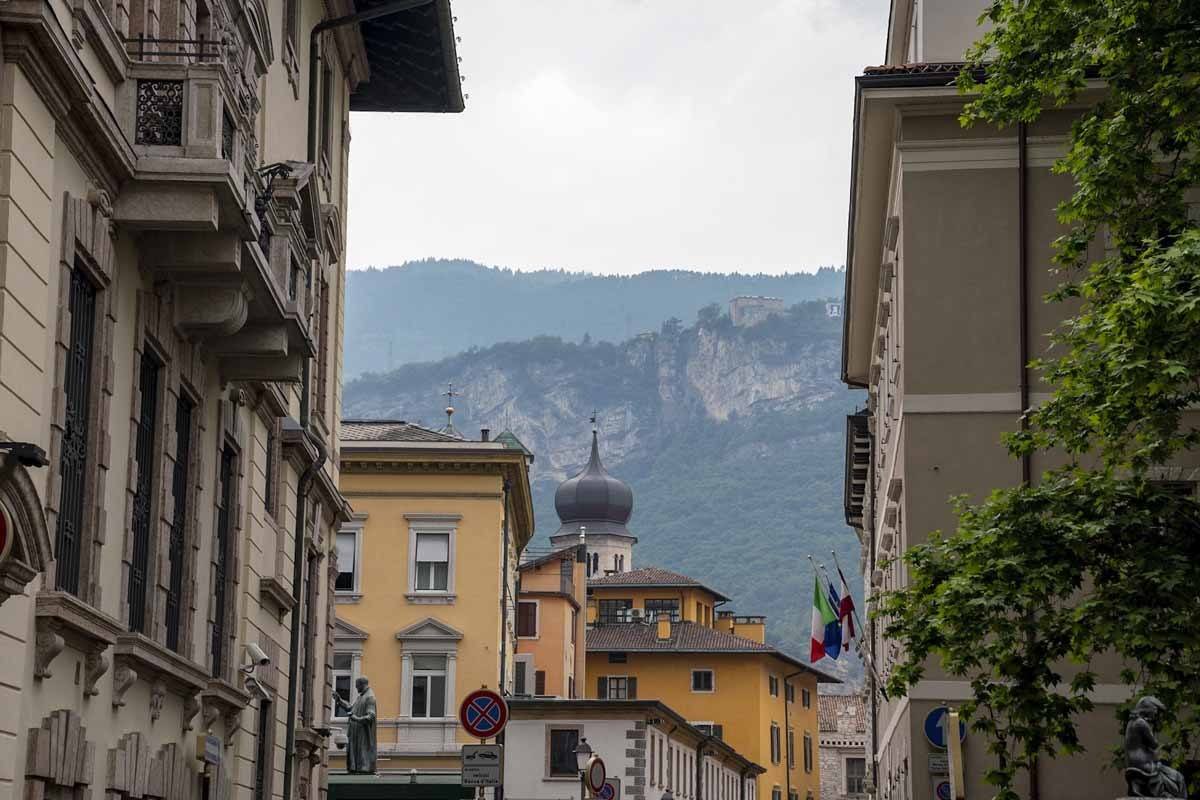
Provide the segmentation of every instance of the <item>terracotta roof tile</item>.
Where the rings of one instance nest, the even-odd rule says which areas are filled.
[[[819,694],[818,699],[819,732],[839,732],[838,719],[843,716],[852,717],[852,728],[845,732],[866,733],[866,712],[864,700],[860,694]]]
[[[911,63],[896,65],[882,65],[865,67],[863,73],[867,75],[914,75],[937,74],[957,75],[966,65],[962,62],[929,62],[925,63]]]
[[[657,586],[674,587],[701,587],[723,601],[730,598],[692,578],[672,571],[657,567],[647,567],[639,569],[606,575],[602,577],[590,579],[588,583],[589,587],[653,587]]]
[[[341,422],[341,440],[354,442],[373,441],[406,442],[462,442],[462,439],[401,420],[372,420],[350,419]]]

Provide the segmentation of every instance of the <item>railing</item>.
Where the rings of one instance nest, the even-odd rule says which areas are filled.
[[[197,62],[215,62],[220,60],[222,45],[220,41],[206,38],[202,35],[197,39],[177,39],[148,37],[139,33],[137,37],[126,38],[126,47],[130,57],[138,61],[154,61],[166,58],[183,59],[188,63]]]

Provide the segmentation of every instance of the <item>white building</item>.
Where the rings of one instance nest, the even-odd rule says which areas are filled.
[[[509,701],[510,717],[505,734],[504,792],[506,800],[571,800],[579,796],[581,786],[575,751],[582,738],[605,763],[610,780],[618,791],[612,800],[661,800],[668,790],[679,800],[757,800],[757,777],[765,771],[704,730],[693,726],[663,703],[653,700],[599,700],[513,699]]]

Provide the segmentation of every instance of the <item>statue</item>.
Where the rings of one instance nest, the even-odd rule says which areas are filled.
[[[1136,703],[1126,728],[1124,744],[1125,754],[1125,775],[1129,793],[1133,797],[1162,798],[1187,798],[1186,781],[1180,772],[1158,761],[1158,743],[1153,726],[1158,716],[1167,709],[1156,697],[1144,696]]]
[[[376,773],[377,748],[376,741],[376,700],[366,677],[359,677],[356,682],[357,697],[352,705],[335,692],[338,708],[345,708],[348,712],[347,773]]]

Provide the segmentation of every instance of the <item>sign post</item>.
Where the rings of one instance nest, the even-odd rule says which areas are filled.
[[[504,728],[508,720],[508,707],[503,698],[496,692],[486,689],[479,689],[468,694],[461,703],[459,711],[459,719],[464,729],[471,735],[482,740],[497,736]]]
[[[962,737],[950,735],[948,739],[949,780],[951,792],[951,800],[965,800],[966,794],[965,790]],[[945,727],[947,731],[953,731],[964,727],[960,721],[958,710],[951,709],[945,716]]]

